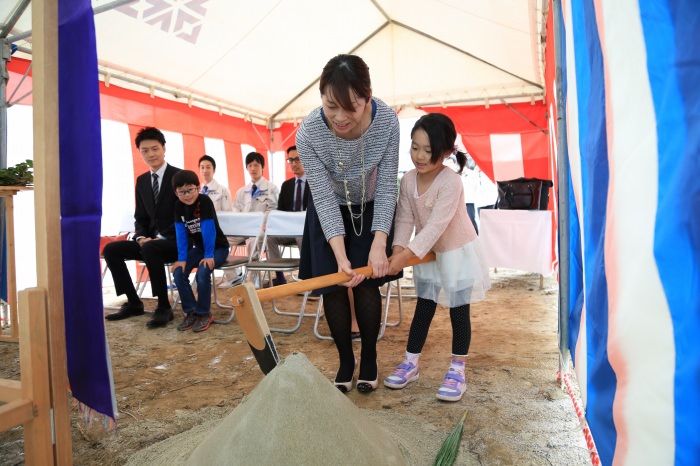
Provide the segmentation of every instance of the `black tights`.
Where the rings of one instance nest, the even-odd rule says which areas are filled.
[[[354,303],[356,318],[362,340],[360,368],[358,379],[371,381],[377,379],[376,350],[376,345],[381,319],[381,296],[378,288],[358,286],[353,289]],[[350,303],[347,289],[343,289],[323,295],[324,313],[339,354],[340,367],[336,376],[336,382],[346,382],[352,379],[355,364],[355,360],[352,346],[351,327],[351,316]]]
[[[413,320],[411,324],[407,346],[407,352],[417,354],[421,353],[428,334],[429,328],[437,306],[437,302],[422,298],[418,298],[415,312]],[[452,354],[457,355],[464,356],[468,354],[471,337],[470,308],[469,303],[461,306],[450,308],[450,316],[453,334],[452,339]]]

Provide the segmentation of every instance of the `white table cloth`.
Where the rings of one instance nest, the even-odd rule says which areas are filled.
[[[552,272],[552,211],[505,210],[487,209],[480,211],[480,239],[484,249],[486,262],[489,267],[499,267],[523,270],[549,276]]]

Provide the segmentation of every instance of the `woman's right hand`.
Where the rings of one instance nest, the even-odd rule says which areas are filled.
[[[343,272],[352,277],[350,281],[340,284],[344,286],[351,288],[355,287],[361,283],[366,277],[362,274],[357,274],[353,271],[351,263],[348,258],[345,250],[344,237],[341,235],[333,237],[329,240],[329,244],[334,253],[338,267],[338,272]]]
[[[352,277],[350,281],[340,284],[347,287],[353,288],[360,284],[366,277],[362,274],[356,274],[352,268],[350,261],[346,257],[343,261],[338,260],[338,272],[343,272]]]

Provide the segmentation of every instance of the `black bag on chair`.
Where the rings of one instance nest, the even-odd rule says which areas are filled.
[[[546,210],[549,202],[549,188],[553,186],[552,180],[544,180],[533,178],[518,178],[518,179],[506,181],[498,181],[498,199],[495,207],[499,209],[522,210]]]

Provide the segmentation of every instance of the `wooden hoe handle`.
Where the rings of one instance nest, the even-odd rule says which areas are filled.
[[[339,272],[277,286],[258,290],[257,295],[260,302],[264,302],[292,295],[339,284],[344,283],[350,280],[351,276],[343,272]],[[423,258],[413,257],[407,262],[406,267],[432,261],[435,259],[435,254],[430,252]],[[362,274],[368,277],[372,276],[372,267],[369,265],[357,269],[353,269],[356,274]]]

